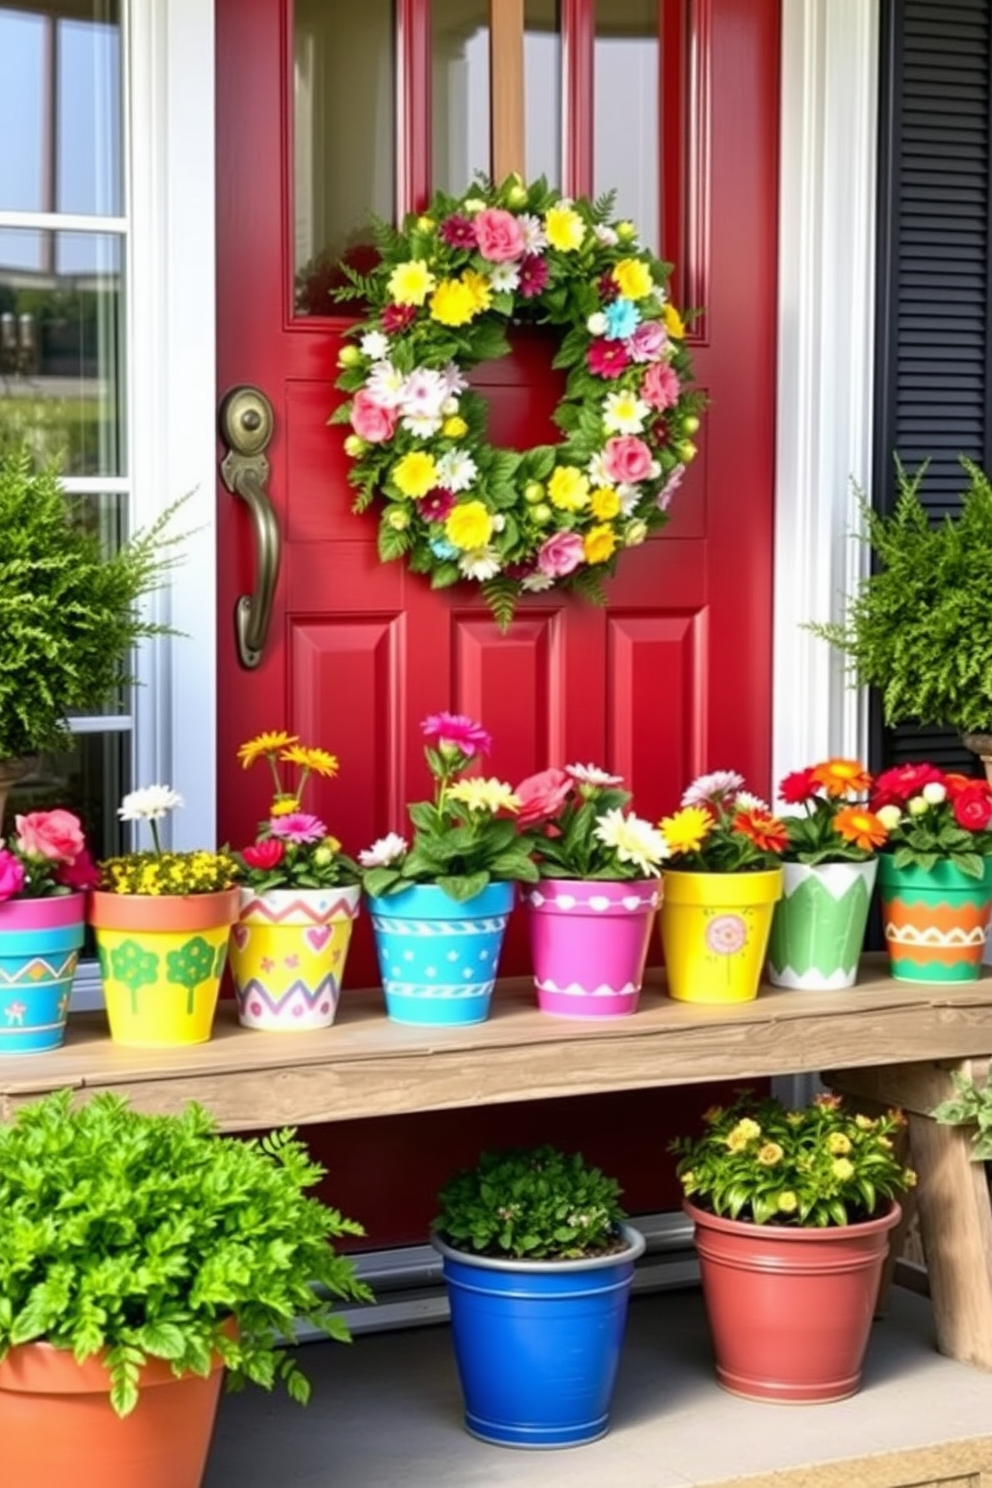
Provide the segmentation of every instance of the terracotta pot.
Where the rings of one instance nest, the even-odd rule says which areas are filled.
[[[682,1206],[694,1224],[704,1296],[720,1384],[731,1393],[766,1401],[813,1403],[841,1399],[857,1391],[891,1231],[902,1213],[896,1202],[874,1217],[860,1224],[806,1229],[733,1220],[706,1212],[685,1201]]]
[[[42,1342],[13,1347],[0,1366],[0,1447],[3,1483],[19,1488],[52,1488],[61,1483],[77,1488],[201,1488],[222,1377],[219,1357],[206,1378],[190,1374],[177,1379],[167,1361],[152,1360],[141,1371],[139,1403],[131,1414],[120,1419],[109,1404],[109,1377],[98,1356],[77,1365],[70,1352]]]

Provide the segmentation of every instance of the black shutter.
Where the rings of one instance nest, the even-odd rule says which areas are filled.
[[[883,0],[881,41],[876,386],[873,487],[878,508],[889,511],[894,498],[893,453],[910,469],[931,461],[921,493],[935,520],[959,508],[964,479],[957,457],[967,454],[989,471],[992,442],[990,355],[990,76],[991,0]],[[883,728],[876,704],[872,726],[871,763],[876,768],[924,758],[945,766],[977,772],[981,769],[954,734],[936,729]]]

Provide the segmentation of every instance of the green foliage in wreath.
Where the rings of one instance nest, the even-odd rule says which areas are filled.
[[[682,318],[667,296],[671,268],[640,244],[632,222],[611,220],[613,197],[567,199],[541,179],[529,185],[511,175],[499,187],[480,179],[459,198],[438,192],[422,215],[409,214],[400,230],[380,221],[373,226],[381,261],[367,275],[345,268],[349,283],[334,298],[364,301],[364,313],[340,354],[337,387],[347,395],[331,421],[351,425],[345,444],[359,514],[378,502],[380,558],[401,559],[438,589],[463,580],[478,581],[500,625],[508,624],[519,596],[563,585],[601,603],[603,578],[613,573],[621,550],[641,544],[668,520],[668,505],[692,456],[703,396],[689,387],[692,377]],[[552,365],[567,372],[565,392],[553,415],[564,439],[520,451],[496,448],[487,438],[487,400],[468,386],[467,375],[481,363],[509,354],[508,329],[523,324],[551,326],[561,337]]]

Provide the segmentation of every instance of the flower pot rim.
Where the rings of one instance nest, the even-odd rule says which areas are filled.
[[[119,894],[104,890],[94,890],[90,895],[87,913],[88,922],[97,928],[153,932],[164,927],[156,925],[154,912],[149,914],[149,907],[169,905],[179,923],[174,928],[196,929],[236,923],[240,912],[240,887],[234,887],[195,895],[149,895]]]
[[[729,1216],[722,1216],[693,1204],[689,1198],[683,1198],[681,1207],[693,1223],[728,1234],[747,1233],[791,1243],[811,1243],[835,1236],[848,1236],[854,1234],[872,1234],[892,1228],[900,1221],[902,1210],[897,1199],[884,1200],[870,1217],[843,1225],[811,1226],[795,1226],[757,1223],[749,1219],[734,1219]]]
[[[458,1248],[446,1241],[437,1229],[432,1228],[429,1238],[431,1246],[445,1259],[484,1270],[528,1274],[569,1273],[602,1269],[615,1265],[635,1261],[643,1254],[646,1246],[645,1236],[634,1226],[624,1220],[618,1227],[625,1244],[624,1249],[603,1254],[567,1260],[546,1259],[540,1260],[523,1258],[487,1256]]]

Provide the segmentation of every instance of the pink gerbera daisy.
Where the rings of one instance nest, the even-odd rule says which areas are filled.
[[[490,753],[492,746],[491,736],[483,727],[465,715],[442,712],[427,717],[422,723],[422,731],[428,742],[457,749],[467,757]]]
[[[590,371],[597,376],[612,378],[619,377],[630,363],[630,356],[623,342],[618,340],[596,339],[588,349],[587,358]]]
[[[318,842],[328,836],[328,830],[324,823],[312,813],[295,812],[285,816],[272,818],[269,824],[269,830],[273,836],[300,845]]]

